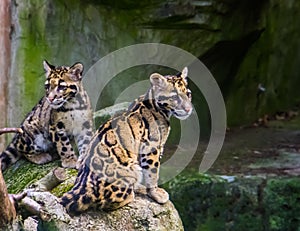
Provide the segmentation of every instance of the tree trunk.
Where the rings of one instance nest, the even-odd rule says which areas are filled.
[[[1,0],[0,3],[0,60],[0,68],[1,72],[0,79],[0,119],[1,117],[0,123],[0,127],[6,127],[7,109],[7,98],[8,80],[10,69],[10,64],[11,42],[10,38],[11,24],[11,0]],[[0,152],[4,149],[5,142],[5,138],[3,135],[0,139]]]
[[[12,224],[13,222],[16,217],[16,211],[14,206],[10,200],[9,197],[5,183],[3,178],[2,171],[0,171],[0,215],[1,213],[0,220],[0,230],[4,230],[9,228]],[[0,164],[0,170],[1,168],[1,162]]]
[[[2,174],[1,167],[1,161],[0,163],[0,230],[4,230],[9,229],[12,225],[16,217],[16,212],[14,203],[11,201],[7,191],[7,188]],[[23,133],[22,129],[18,128],[3,128],[1,129],[0,130],[0,135],[4,134],[5,133],[16,132]]]

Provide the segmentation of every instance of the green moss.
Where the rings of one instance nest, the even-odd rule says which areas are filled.
[[[43,70],[42,61],[48,57],[50,52],[46,40],[45,35],[46,25],[45,27],[46,19],[47,5],[44,1],[38,0],[33,2],[29,0],[21,2],[18,8],[19,12],[18,17],[18,22],[21,29],[19,37],[19,45],[16,57],[19,64],[17,70],[17,77],[22,82],[23,94],[20,95],[17,103],[22,102],[26,102],[26,104],[22,103],[21,106],[22,115],[27,114],[43,94],[43,84],[45,79]]]
[[[43,177],[55,168],[61,164],[57,161],[42,165],[33,164],[25,160],[19,160],[16,164],[8,169],[4,173],[4,177],[9,193],[15,194],[20,192],[29,187],[29,186]],[[66,174],[67,176],[65,181],[60,184],[51,191],[55,196],[59,197],[72,188],[74,184],[74,180],[77,175],[77,170],[73,169],[66,169]]]
[[[4,172],[4,177],[8,190],[8,192],[13,194],[18,193],[27,188],[33,183],[35,182],[44,176],[53,169],[58,166],[58,162],[52,162],[47,164],[41,165],[34,164],[29,162],[25,160],[19,160],[16,164],[8,169]]]
[[[60,197],[66,192],[70,190],[71,190],[74,185],[74,180],[77,175],[78,171],[74,169],[66,169],[66,176],[67,174],[66,180],[53,189],[52,189],[51,193],[58,197]]]

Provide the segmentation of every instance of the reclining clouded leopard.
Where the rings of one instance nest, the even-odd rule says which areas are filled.
[[[12,141],[4,151],[0,155],[2,170],[6,169],[10,164],[14,163],[23,156],[32,162],[39,164],[47,163],[53,159],[53,155],[59,154],[63,167],[68,167],[72,168],[76,166],[77,157],[70,142],[75,139],[80,154],[84,153],[89,142],[92,136],[92,112],[88,96],[83,87],[81,82],[83,69],[82,63],[75,63],[72,67],[62,66],[55,67],[44,60],[44,69],[46,73],[46,79],[45,86],[46,94],[32,110],[27,116],[20,126],[24,133],[16,133]]]
[[[168,193],[163,189],[158,187],[158,182],[160,162],[160,158],[163,153],[164,146],[169,134],[170,128],[170,117],[173,115],[180,119],[185,119],[192,113],[191,92],[187,87],[187,68],[184,68],[181,74],[176,76],[163,76],[157,73],[152,74],[150,77],[151,86],[145,95],[141,96],[132,103],[127,112],[119,116],[112,118],[98,128],[88,147],[86,154],[81,165],[73,188],[60,199],[60,203],[65,206],[68,212],[72,214],[77,214],[94,207],[106,210],[117,209],[131,202],[134,198],[134,189],[141,190],[141,182],[146,186],[147,194],[158,203],[164,203],[168,201],[169,197]]]

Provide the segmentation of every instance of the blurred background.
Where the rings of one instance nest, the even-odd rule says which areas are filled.
[[[78,61],[82,62],[87,70],[102,57],[120,48],[138,43],[150,42],[170,44],[183,49],[198,57],[210,70],[221,88],[226,104],[229,127],[252,122],[264,114],[289,109],[299,102],[298,86],[300,82],[298,75],[300,55],[299,25],[298,24],[300,4],[296,1],[264,0],[239,0],[160,1],[156,0],[141,2],[127,0],[113,1],[97,0],[93,1],[69,0],[65,1],[57,0],[50,1],[40,0],[3,0],[1,4],[1,26],[1,77],[1,125],[18,125],[24,116],[44,93],[43,88],[44,79],[42,63],[44,59],[55,65],[70,65]],[[113,84],[115,89],[106,92],[106,96],[101,99],[103,105],[110,105],[125,85],[143,78],[147,79],[152,71],[158,69],[154,67],[132,72],[130,79],[123,78],[123,83]],[[198,104],[196,93],[194,103]]]

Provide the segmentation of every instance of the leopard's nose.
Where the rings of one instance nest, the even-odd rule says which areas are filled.
[[[55,97],[49,96],[47,98],[48,102],[52,103],[54,101]]]
[[[186,105],[185,104],[184,109],[187,113],[190,113],[191,112],[193,108],[192,105]]]

